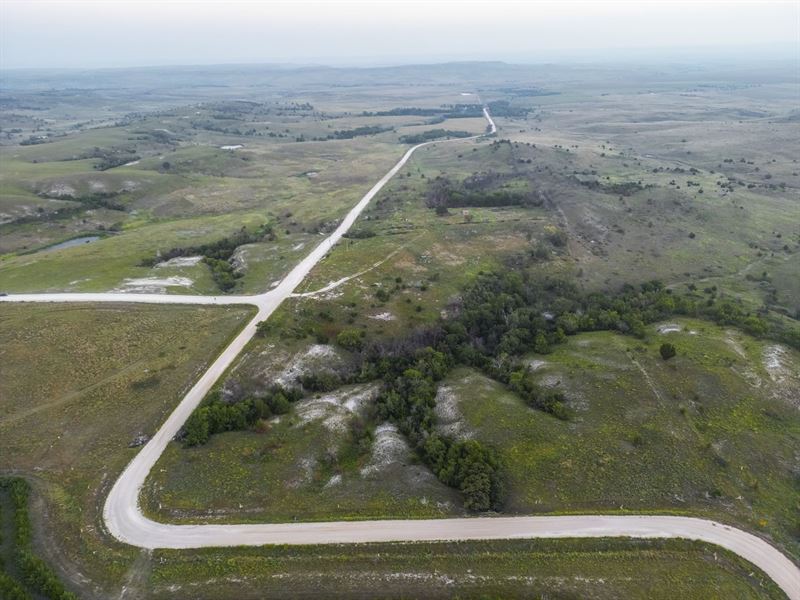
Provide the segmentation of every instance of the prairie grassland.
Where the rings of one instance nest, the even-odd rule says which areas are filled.
[[[669,332],[660,334],[655,326],[645,342],[611,333],[579,334],[547,355],[533,355],[528,358],[540,385],[563,390],[576,416],[566,423],[526,407],[514,394],[469,368],[454,372],[440,391],[445,429],[492,443],[502,453],[508,472],[507,511],[523,513],[635,511],[698,514],[733,523],[772,539],[795,556],[799,555],[797,511],[800,498],[793,458],[800,449],[800,425],[796,417],[800,385],[800,355],[794,351],[701,321],[682,319],[660,325]],[[658,354],[659,345],[667,340],[676,346],[679,356],[665,363]]]
[[[189,387],[252,312],[242,308],[191,308],[178,306],[4,305],[0,314],[0,470],[29,477],[39,498],[33,514],[47,517],[46,524],[37,519],[40,550],[64,569],[67,580],[80,583],[83,576],[97,583],[118,586],[135,550],[110,541],[103,531],[101,512],[105,491],[137,450],[128,446],[138,435],[152,435]]]
[[[452,598],[456,592],[458,598],[595,598],[600,600],[624,597],[662,599],[781,598],[781,593],[766,579],[736,557],[715,548],[679,541],[606,540],[521,540],[424,544],[380,544],[314,547],[181,551],[157,551],[147,560],[151,569],[145,583],[153,599],[172,598],[181,594],[204,599],[230,595],[243,598],[297,598],[322,595],[346,598],[373,598],[377,592],[382,598]]]
[[[237,102],[202,105],[200,110],[170,109],[156,116],[125,117],[120,123],[91,128],[31,146],[1,146],[0,203],[0,287],[5,291],[40,291],[58,289],[104,290],[121,285],[124,279],[145,276],[137,266],[141,246],[130,242],[123,234],[135,230],[136,241],[149,238],[159,242],[149,253],[180,245],[184,232],[197,228],[201,219],[222,238],[227,228],[214,218],[227,217],[226,223],[248,223],[257,213],[279,225],[287,248],[301,244],[305,233],[329,229],[407,149],[397,140],[407,126],[419,125],[420,117],[362,117],[339,113],[330,115],[308,111],[283,113],[279,105],[264,104],[268,120],[257,121],[239,110]],[[108,264],[99,278],[85,276],[98,270],[90,255],[68,250],[55,269],[42,265],[36,256],[17,256],[72,237],[99,232],[121,238],[119,260]],[[282,274],[286,269],[279,254],[260,252],[251,261],[256,277],[241,280],[240,291],[261,291],[267,283],[260,276],[266,273]],[[387,128],[386,132],[349,139],[313,140],[368,124]],[[464,128],[482,131],[481,119],[465,119]],[[233,110],[231,119],[221,119],[217,111]],[[213,293],[201,281],[195,291]],[[62,278],[52,277],[55,271],[66,275]],[[27,272],[24,278],[18,275],[21,268]],[[250,126],[246,136],[240,132]]]
[[[14,72],[2,127],[22,129],[0,142],[0,292],[122,288],[127,280],[180,277],[190,281],[167,292],[217,293],[206,265],[146,268],[138,263],[176,246],[202,244],[269,221],[277,238],[241,247],[235,258],[243,273],[236,291],[260,292],[282,277],[401,155],[400,135],[439,127],[481,132],[483,120],[363,115],[365,111],[501,100],[510,102],[495,140],[435,144],[420,151],[355,225],[364,236],[343,241],[312,272],[302,292],[361,273],[327,294],[288,300],[229,372],[223,385],[258,390],[304,372],[347,367],[354,358],[332,342],[343,329],[358,328],[369,339],[389,339],[434,323],[456,304],[462,286],[482,270],[511,268],[536,252],[540,271],[575,277],[585,290],[611,290],[657,277],[678,292],[693,284],[789,321],[800,311],[798,164],[795,76],[775,67],[700,70],[689,78],[678,68],[626,72],[585,67],[458,64],[361,70],[253,68],[102,72],[86,83],[78,73],[55,75],[62,87],[43,95],[34,76]],[[680,542],[601,540],[242,549],[141,553],[109,540],[98,517],[103,494],[134,451],[125,446],[138,432],[150,433],[244,317],[246,310],[167,308],[4,307],[0,319],[0,469],[24,472],[36,484],[39,544],[72,587],[91,599],[117,596],[121,588],[144,598],[301,596],[324,593],[345,597],[451,597],[456,584],[464,597],[781,597],[751,568],[717,549]],[[473,372],[455,371],[439,399],[442,425],[494,444],[508,463],[509,512],[666,511],[707,515],[762,534],[797,557],[797,415],[797,354],[708,324],[680,319],[682,332],[649,335],[645,342],[604,333],[579,335],[546,356],[531,356],[542,382],[563,387],[577,415],[572,423],[555,422]],[[141,498],[151,515],[181,521],[245,521],[461,514],[458,496],[432,479],[398,438],[383,429],[368,453],[348,447],[348,389],[306,398],[263,431],[220,434],[200,449],[169,446]],[[506,190],[527,190],[543,200],[539,206],[452,209],[441,217],[425,205],[431,181],[443,176],[458,184],[489,173]],[[41,247],[86,233],[103,235],[101,242],[39,254]],[[388,130],[350,139],[312,140],[367,125]],[[666,337],[678,347],[678,357],[664,364],[655,352]],[[19,142],[39,133],[61,137],[23,147]],[[564,248],[548,242],[554,231],[568,235]]]
[[[791,291],[800,278],[792,259],[798,250],[786,216],[798,210],[786,193],[768,189],[720,190],[719,177],[709,171],[665,171],[672,157],[618,157],[610,144],[567,149],[555,137],[550,147],[533,146],[521,133],[513,143],[468,142],[424,148],[384,190],[353,229],[370,235],[343,241],[312,272],[300,291],[312,292],[341,279],[358,275],[328,292],[287,302],[273,317],[268,335],[255,341],[228,378],[246,386],[269,386],[279,370],[269,367],[264,355],[288,342],[299,357],[310,341],[332,343],[342,329],[362,329],[367,339],[392,338],[437,321],[463,287],[477,272],[503,267],[542,244],[553,226],[568,233],[568,252],[550,247],[551,258],[538,267],[544,272],[578,275],[586,289],[612,289],[656,277],[680,290],[690,282],[700,287],[725,284],[721,294],[736,294],[754,308],[763,303],[772,279],[779,292],[773,310],[791,310]],[[579,402],[578,424],[565,424],[526,409],[515,397],[473,373],[458,390],[472,398],[467,404],[488,413],[482,417],[490,424],[501,408],[509,412],[486,440],[504,451],[511,473],[508,509],[513,512],[592,511],[619,509],[681,511],[708,514],[769,535],[795,553],[797,491],[790,468],[798,440],[797,421],[784,399],[773,397],[790,382],[770,380],[762,356],[769,344],[720,330],[708,323],[693,323],[704,335],[676,334],[691,357],[676,375],[653,358],[659,338],[654,332],[646,343],[609,334],[590,334],[602,341],[577,348],[575,339],[552,356],[574,356],[575,365],[553,378],[581,389],[580,398],[598,398],[597,403]],[[540,192],[546,199],[540,207],[469,208],[438,217],[425,204],[429,182],[441,176],[459,182],[479,172],[494,172],[506,187]],[[170,500],[159,496],[163,510],[178,515],[194,490],[208,485],[185,453],[175,452],[159,480]],[[568,472],[554,462],[546,473],[528,460],[557,461],[569,435],[588,427],[565,461],[573,465]],[[592,167],[605,187],[636,184],[629,196],[584,186],[577,175]],[[742,402],[755,414],[772,415],[762,429],[741,431]],[[692,411],[704,411],[716,409],[715,431],[694,422]],[[525,448],[511,451],[502,429],[513,423]],[[787,277],[762,279],[760,265],[769,265]],[[595,473],[597,489],[578,485],[583,472]],[[561,437],[539,447],[538,432],[552,436],[562,428]],[[255,494],[267,494],[252,475],[245,476]],[[735,352],[740,336],[752,351],[741,357]],[[626,414],[653,418],[620,425]],[[593,462],[606,455],[613,457],[613,468]],[[724,449],[745,462],[734,468]],[[637,446],[648,431],[655,437],[647,446]],[[236,521],[235,510],[229,508],[225,518]],[[500,117],[502,132],[513,126]],[[650,369],[660,374],[651,387]],[[728,430],[738,432],[734,441],[725,437]],[[247,443],[236,433],[234,446]],[[770,473],[762,483],[756,473]],[[654,397],[669,399],[652,406]],[[751,270],[759,279],[742,277]],[[754,386],[753,373],[764,387]]]
[[[214,436],[206,445],[186,450],[174,442],[158,462],[142,496],[144,507],[157,519],[170,522],[261,522],[385,518],[430,518],[463,514],[458,493],[440,483],[424,465],[419,465],[401,435],[393,431],[378,431],[373,449],[363,454],[349,447],[348,429],[359,408],[346,406],[363,391],[359,389],[347,389],[301,401],[291,414],[273,420],[265,432],[232,432]]]

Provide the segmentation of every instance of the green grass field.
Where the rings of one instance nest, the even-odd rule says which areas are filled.
[[[550,354],[530,357],[540,385],[562,389],[576,414],[573,422],[563,422],[526,407],[517,397],[478,373],[465,369],[453,373],[439,394],[444,426],[462,435],[474,435],[498,448],[507,466],[508,488],[507,511],[520,513],[633,511],[697,514],[737,524],[774,540],[795,556],[799,555],[797,510],[800,494],[792,459],[800,449],[800,429],[796,416],[797,375],[800,356],[794,351],[781,356],[779,367],[766,368],[775,346],[701,321],[677,320],[682,331],[650,335],[646,342],[610,333],[580,334]],[[658,354],[658,346],[666,338],[678,348],[678,356],[666,363]],[[781,380],[781,373],[794,373],[794,381]]]
[[[150,560],[152,570],[144,583],[154,598],[171,598],[181,593],[207,599],[233,594],[242,598],[298,598],[321,595],[345,598],[392,598],[544,598],[563,599],[584,598],[603,599],[645,597],[655,599],[781,598],[781,594],[748,566],[726,553],[700,545],[676,541],[650,541],[618,540],[554,540],[350,546],[221,550],[200,550],[192,553],[159,551]]]
[[[800,387],[797,353],[703,321],[680,319],[665,326],[681,330],[660,334],[654,325],[646,341],[604,332],[577,335],[548,355],[529,357],[541,385],[563,389],[576,416],[568,423],[526,407],[520,399],[497,383],[469,369],[455,370],[440,388],[436,407],[441,428],[450,435],[476,437],[499,450],[505,467],[508,488],[504,511],[518,514],[625,511],[694,514],[730,522],[769,537],[796,555],[798,486],[791,466],[800,441],[795,394]],[[216,520],[231,522],[264,520],[419,517],[437,514],[435,506],[445,500],[450,504],[442,514],[459,514],[459,498],[430,483],[431,476],[423,465],[414,467],[427,476],[413,482],[417,503],[404,505],[406,484],[387,495],[403,471],[391,463],[383,465],[386,474],[377,485],[358,473],[370,459],[368,455],[347,469],[332,469],[325,461],[325,450],[346,443],[346,429],[330,426],[359,412],[341,409],[349,395],[343,390],[304,401],[264,433],[229,433],[215,436],[208,445],[187,450],[174,443],[155,468],[145,497],[148,508],[163,519],[194,522]],[[292,356],[279,352],[269,367],[254,349],[240,369],[252,369],[258,361],[264,370],[249,375],[263,384],[287,378],[282,366],[289,362],[302,369],[303,351]],[[679,357],[665,363],[658,354],[658,346],[667,339],[676,345]],[[327,359],[324,364],[335,369],[343,359]]]
[[[109,541],[98,524],[102,493],[134,452],[126,443],[140,432],[149,433],[189,384],[204,358],[199,353],[188,354],[188,348],[210,349],[230,335],[243,316],[243,310],[170,307],[75,307],[16,306],[4,308],[2,321],[3,375],[3,406],[3,469],[25,473],[34,481],[34,519],[37,547],[58,570],[66,584],[88,598],[104,598],[123,585],[146,598],[217,597],[222,595],[291,597],[324,589],[343,597],[360,597],[378,584],[388,597],[441,597],[450,595],[456,583],[467,597],[543,594],[568,597],[594,590],[600,598],[639,594],[653,584],[686,597],[780,597],[761,576],[723,552],[680,542],[582,541],[503,542],[276,549],[243,549],[142,553]],[[202,500],[211,502],[223,487],[246,492],[241,499],[263,510],[264,498],[250,488],[258,477],[277,477],[277,484],[287,481],[281,469],[293,464],[296,440],[325,439],[325,428],[312,422],[304,427],[278,425],[266,434],[230,434],[219,436],[190,461],[196,468],[218,456],[227,456],[233,471],[219,478],[223,485],[209,488]],[[323,509],[342,516],[377,516],[388,509],[398,515],[429,516],[436,513],[431,504],[423,511],[418,504],[403,504],[401,496],[375,493],[384,488],[362,484],[360,495],[336,495],[345,489],[358,490],[357,485],[326,493],[319,489],[324,480],[312,480],[308,490],[278,497],[323,519]],[[33,361],[44,378],[23,377]],[[205,520],[225,519],[226,504],[218,504],[224,513],[205,516]],[[345,470],[343,483],[355,484],[356,473]],[[170,448],[165,461],[187,450]],[[61,348],[60,354],[42,352],[44,348]],[[396,477],[414,466],[391,472]],[[53,535],[64,542],[50,544]],[[277,517],[292,518],[287,511]],[[450,493],[445,487],[439,499]]]
[[[691,284],[792,325],[800,312],[799,233],[796,84],[776,69],[730,73],[708,67],[689,74],[668,66],[623,78],[618,71],[579,67],[456,64],[368,70],[299,70],[264,67],[102,73],[75,92],[83,74],[57,75],[43,87],[18,72],[8,75],[13,95],[0,118],[0,293],[157,288],[167,293],[220,294],[205,264],[145,267],[139,263],[177,246],[199,245],[270,222],[276,236],[236,250],[237,293],[263,292],[279,280],[406,151],[399,137],[438,128],[482,132],[484,120],[362,114],[401,107],[432,108],[462,103],[508,100],[512,116],[497,115],[498,135],[492,139],[436,144],[421,149],[376,198],[353,229],[363,236],[344,240],[318,264],[297,291],[310,293],[342,278],[353,277],[327,293],[287,300],[219,384],[256,393],[278,381],[289,384],[302,372],[347,370],[356,358],[333,343],[343,329],[363,330],[366,340],[388,340],[432,324],[457,309],[462,288],[481,271],[511,269],[534,256],[537,271],[572,278],[585,291],[611,291],[657,277],[680,294]],[[654,598],[771,598],[781,594],[735,557],[705,546],[674,541],[578,540],[141,552],[110,540],[99,517],[106,491],[136,450],[127,446],[138,434],[151,434],[250,312],[242,309],[147,306],[3,306],[0,310],[0,471],[25,475],[33,485],[34,542],[66,583],[84,597],[186,598],[342,596],[431,597]],[[528,356],[541,384],[564,389],[576,418],[565,423],[528,408],[497,384],[468,369],[454,370],[439,391],[439,421],[451,434],[474,436],[498,449],[506,464],[508,514],[627,511],[702,514],[760,534],[798,558],[799,506],[798,352],[703,322],[680,319],[681,331],[661,334],[652,328],[644,341],[607,333],[581,334],[544,356]],[[171,443],[147,483],[142,506],[152,517],[179,522],[242,522],[462,515],[460,495],[434,479],[397,434],[379,424],[371,450],[359,453],[349,447],[348,426],[369,401],[348,388],[304,398],[287,414],[252,431],[219,434],[197,449]],[[528,206],[458,207],[441,216],[425,204],[437,176],[476,190],[526,192],[539,201]],[[51,244],[83,235],[101,235],[98,242],[62,250],[41,251]],[[340,140],[326,136],[363,126],[387,130]],[[679,356],[665,363],[656,353],[664,338],[676,344]],[[19,144],[37,133],[54,136],[43,143]],[[531,86],[554,94],[529,95]]]
[[[33,483],[36,499],[33,511],[40,552],[66,571],[66,581],[80,582],[85,576],[101,585],[118,585],[136,551],[109,540],[102,530],[101,513],[105,492],[137,450],[128,446],[138,435],[151,435],[250,313],[249,309],[108,305],[100,307],[88,305],[3,305],[0,315],[0,472],[24,475]],[[46,534],[41,519],[46,514]]]

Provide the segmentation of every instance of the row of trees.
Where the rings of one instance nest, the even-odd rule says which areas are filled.
[[[479,104],[457,104],[453,105],[444,105],[439,108],[399,107],[383,111],[372,112],[364,111],[361,116],[413,116],[440,117],[442,120],[450,118],[471,118],[483,116],[483,107]]]
[[[439,176],[429,183],[426,193],[426,207],[436,209],[439,213],[443,209],[469,207],[492,207],[513,206],[536,207],[541,206],[544,201],[543,197],[528,191],[523,191],[503,189],[471,191],[465,187],[461,187],[444,177]]]
[[[400,141],[403,143],[412,144],[417,144],[442,138],[463,138],[473,136],[470,132],[459,130],[450,130],[438,128],[415,134],[405,135],[400,137]]]
[[[22,478],[1,478],[0,489],[9,495],[13,512],[14,544],[16,564],[23,584],[40,596],[52,600],[77,600],[77,596],[67,590],[45,562],[34,553],[31,546],[32,532],[28,509],[30,489],[29,484]],[[7,575],[0,578],[0,590],[3,594],[2,598],[17,599],[27,599],[31,597],[19,582]]]
[[[391,128],[376,126],[360,126],[355,128],[346,130],[337,130],[333,132],[333,134],[326,136],[330,139],[351,139],[357,137],[373,135],[393,130]]]

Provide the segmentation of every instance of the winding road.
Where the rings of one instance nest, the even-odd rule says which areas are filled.
[[[363,197],[349,212],[339,226],[295,267],[276,287],[264,293],[250,296],[207,296],[119,293],[82,293],[16,294],[0,297],[0,302],[119,302],[214,305],[254,305],[258,311],[184,397],[159,430],[131,461],[112,487],[104,506],[103,517],[109,532],[124,543],[143,548],[180,548],[280,544],[312,544],[534,538],[597,537],[679,538],[704,541],[730,550],[760,568],[793,600],[800,600],[800,569],[787,557],[763,539],[741,530],[705,519],[673,516],[631,515],[608,515],[485,517],[421,520],[390,520],[265,524],[176,525],[156,522],[146,517],[139,508],[139,495],[148,474],[169,443],[204,397],[256,333],[256,325],[270,316],[350,228],[372,199],[407,162],[416,150],[423,146],[477,139],[496,132],[496,125],[485,107],[484,115],[489,125],[489,133],[466,138],[422,143],[412,147]]]

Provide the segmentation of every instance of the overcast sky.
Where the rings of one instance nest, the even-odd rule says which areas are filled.
[[[505,60],[523,62],[570,60],[657,58],[728,55],[797,58],[800,53],[800,0],[755,2],[650,0],[624,1],[431,1],[396,0],[291,2],[244,0],[207,1],[187,0],[0,0],[0,66],[4,68],[33,67],[117,67],[154,65],[288,62],[335,64],[390,64],[452,60]]]

